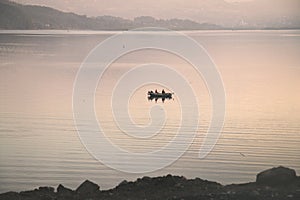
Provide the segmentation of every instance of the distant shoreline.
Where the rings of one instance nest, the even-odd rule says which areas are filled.
[[[132,19],[128,19],[120,17],[107,15],[103,15],[95,17],[89,17],[85,15],[80,15],[75,13],[65,12],[47,6],[27,5],[21,4],[7,0],[3,0],[0,4],[1,11],[0,14],[0,29],[3,30],[81,30],[110,31],[124,31],[144,27],[161,27],[173,30],[182,31],[187,30],[191,31],[193,30],[197,31],[202,30],[284,30],[282,29],[289,30],[300,29],[299,24],[298,23],[292,24],[285,23],[269,24],[245,24],[227,25],[214,22],[210,22],[207,20],[202,20],[200,22],[185,18],[176,18],[162,19],[149,16],[139,16]]]
[[[82,29],[76,30],[54,29],[0,29],[0,34],[48,34],[52,32],[56,34],[80,34],[85,33],[83,34],[108,33],[117,33],[129,31],[133,31],[135,29],[131,30],[86,30]],[[184,32],[190,33],[197,32],[247,32],[262,32],[267,31],[265,32],[274,31],[300,31],[300,27],[299,29],[235,29],[233,30],[229,29],[225,29],[213,30],[215,29],[209,30],[171,30],[169,31]],[[152,31],[155,32],[161,32],[159,31]],[[165,31],[160,31],[163,32]]]

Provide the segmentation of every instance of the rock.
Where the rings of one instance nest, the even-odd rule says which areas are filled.
[[[145,175],[142,179],[142,181],[146,182],[150,182],[152,179],[150,177],[146,176]]]
[[[38,190],[39,191],[43,193],[48,193],[53,194],[54,192],[54,188],[52,187],[39,187]]]
[[[21,199],[21,195],[19,193],[15,192],[9,192],[1,194],[0,195],[0,200],[16,200]]]
[[[60,184],[57,188],[57,195],[62,196],[72,196],[74,193],[74,191],[68,188],[67,188]]]
[[[54,200],[56,199],[56,195],[53,187],[38,187],[40,188],[30,191],[25,191],[18,193],[20,194],[22,198],[20,199],[37,200],[41,200],[39,199],[46,200]]]
[[[128,184],[128,181],[127,180],[123,180],[118,186],[123,186]]]
[[[259,173],[256,178],[256,183],[260,184],[273,186],[278,185],[283,185],[288,184],[292,182],[297,178],[295,170],[287,168],[280,166],[280,167],[269,169]]]
[[[61,185],[58,186],[55,193],[54,188],[48,187],[41,187],[34,190],[17,193],[11,192],[0,194],[0,200],[92,200],[101,199],[112,200],[123,199],[138,200],[142,199],[153,200],[159,199],[186,200],[193,200],[195,199],[208,200],[212,199],[217,200],[236,200],[240,199],[247,200],[258,200],[262,199],[271,200],[280,200],[284,199],[291,200],[298,200],[300,195],[300,177],[296,177],[294,170],[282,167],[278,167],[261,172],[257,176],[257,182],[253,182],[240,184],[233,184],[225,186],[218,183],[197,178],[193,179],[187,179],[183,177],[170,175],[158,177],[144,177],[135,181],[123,181],[115,188],[108,190],[104,190],[100,191],[98,185],[87,180],[84,182],[74,191]],[[273,184],[277,184],[275,188]]]
[[[96,184],[88,180],[84,181],[76,190],[76,193],[80,195],[81,196],[86,195],[84,196],[89,196],[98,192],[99,192],[100,187]]]
[[[255,190],[254,189],[251,193],[251,195],[255,196],[259,196],[260,195],[259,191]]]

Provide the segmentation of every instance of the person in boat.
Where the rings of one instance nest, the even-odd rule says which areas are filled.
[[[164,88],[162,91],[162,94],[165,94]]]
[[[155,93],[158,93],[157,89],[156,88]]]

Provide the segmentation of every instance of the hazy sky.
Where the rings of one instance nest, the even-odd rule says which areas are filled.
[[[131,19],[138,16],[152,16],[158,18],[185,18],[194,20],[200,22],[209,22],[226,25],[241,23],[267,23],[271,24],[275,21],[293,21],[293,23],[298,22],[300,18],[300,0],[161,0],[159,1],[131,0],[51,0],[13,0],[22,3],[31,4],[44,5],[68,12],[72,12],[89,16],[94,16],[109,15],[118,16]]]

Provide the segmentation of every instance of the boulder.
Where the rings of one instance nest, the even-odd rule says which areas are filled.
[[[18,193],[20,194],[22,198],[20,199],[37,200],[41,200],[39,199],[48,200],[54,200],[56,199],[56,195],[53,187],[38,187],[40,188],[30,191],[25,191]]]
[[[46,193],[50,193],[50,194],[54,193],[54,188],[52,187],[40,187],[39,186],[38,191]]]
[[[85,197],[85,195],[89,196],[97,193],[98,192],[100,187],[96,184],[88,180],[84,181],[76,190],[76,193],[80,195],[80,196],[84,195]]]
[[[0,200],[14,200],[21,199],[21,195],[19,193],[15,192],[9,192],[1,194],[0,195]]]
[[[266,170],[257,174],[256,181],[256,183],[266,185],[272,185],[270,186],[279,185],[283,185],[291,183],[297,179],[297,178],[295,170],[280,166],[278,167]]]
[[[57,194],[60,196],[72,196],[74,193],[74,191],[70,190],[72,189],[67,188],[60,184],[57,188]]]

